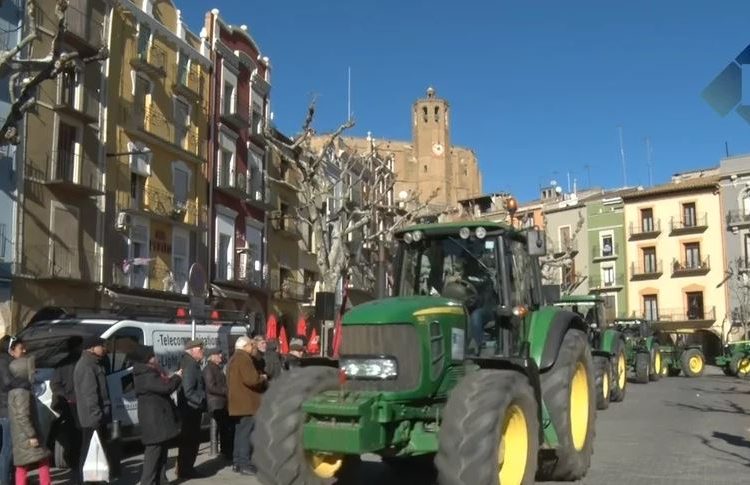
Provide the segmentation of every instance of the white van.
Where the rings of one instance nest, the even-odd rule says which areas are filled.
[[[72,318],[35,322],[18,335],[26,345],[30,354],[36,357],[38,364],[34,389],[39,402],[40,419],[46,441],[54,450],[55,461],[60,463],[63,451],[61,441],[49,433],[59,415],[51,408],[52,396],[50,381],[54,372],[54,366],[64,358],[83,336],[96,335],[106,340],[107,354],[107,382],[112,408],[112,418],[120,423],[123,440],[139,438],[137,403],[133,382],[132,367],[126,356],[138,344],[151,346],[164,369],[171,372],[177,370],[180,360],[184,354],[184,344],[193,337],[190,324],[128,319],[98,318]],[[206,348],[219,347],[228,359],[234,349],[234,342],[241,336],[247,335],[248,329],[243,324],[216,323],[196,325],[196,337],[204,341]]]

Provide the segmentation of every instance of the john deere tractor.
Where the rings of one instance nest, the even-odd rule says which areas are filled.
[[[350,308],[343,319],[341,351],[337,359],[310,359],[272,384],[256,417],[254,461],[261,481],[268,485],[318,485],[332,483],[352,472],[363,453],[380,455],[386,464],[398,467],[433,458],[439,485],[532,484],[536,476],[558,480],[579,480],[588,470],[593,447],[596,406],[592,357],[583,320],[576,314],[543,304],[538,257],[546,252],[543,232],[536,230],[520,231],[499,223],[469,222],[413,226],[394,235],[400,248],[395,263],[395,296]]]
[[[723,354],[716,358],[716,365],[722,368],[725,375],[745,378],[750,375],[750,341],[746,340],[728,343],[724,347]]]
[[[615,320],[613,326],[625,336],[627,362],[628,368],[634,372],[636,382],[645,384],[651,381],[657,381],[664,374],[664,369],[660,347],[656,338],[652,322],[646,320],[633,318],[621,318]]]
[[[610,401],[619,402],[624,399],[627,383],[627,373],[626,340],[624,335],[616,329],[609,327],[605,317],[604,306],[604,300],[596,295],[565,295],[554,306],[580,315],[588,327],[588,333],[593,356],[597,394],[597,409],[608,409]]]

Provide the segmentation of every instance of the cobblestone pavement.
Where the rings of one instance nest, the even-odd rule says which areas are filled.
[[[598,414],[594,455],[591,468],[585,479],[579,483],[596,485],[611,484],[655,485],[660,484],[720,484],[725,485],[750,483],[750,382],[723,376],[717,369],[709,368],[705,377],[692,379],[682,377],[668,378],[647,385],[629,384],[625,402],[611,405],[609,409]],[[425,471],[411,470],[410,476],[399,476],[372,457],[366,457],[357,485],[429,485]],[[208,445],[201,447],[199,470],[210,475],[207,479],[185,482],[197,485],[222,482],[227,485],[259,485],[259,480],[234,474],[225,462],[208,458]],[[124,473],[118,483],[127,485],[138,483],[141,456],[132,456],[123,461]],[[55,483],[68,483],[66,473],[59,471],[54,476]],[[169,478],[174,479],[172,470],[176,450],[171,451]]]

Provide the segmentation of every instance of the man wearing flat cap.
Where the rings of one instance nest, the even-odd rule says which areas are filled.
[[[180,368],[183,373],[182,382],[178,396],[178,405],[182,423],[177,464],[177,477],[182,480],[203,477],[194,468],[200,444],[200,430],[202,414],[206,405],[206,392],[200,364],[204,356],[204,344],[202,340],[192,339],[185,344],[185,353],[180,363]]]
[[[102,338],[94,336],[86,336],[82,342],[82,354],[74,369],[74,389],[76,400],[76,409],[81,430],[81,450],[76,479],[78,483],[83,483],[83,468],[90,443],[95,432],[99,432],[99,438],[106,452],[106,427],[111,417],[111,407],[106,382],[105,373],[101,361],[106,356],[105,342]]]

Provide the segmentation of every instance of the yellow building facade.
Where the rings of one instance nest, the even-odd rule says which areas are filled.
[[[665,327],[693,332],[709,355],[718,351],[719,337],[726,336],[729,331],[727,320],[727,289],[722,284],[725,274],[726,258],[724,254],[722,208],[717,176],[682,179],[648,189],[635,191],[623,196],[627,244],[628,307],[630,315],[658,322]]]
[[[188,292],[188,271],[193,262],[206,260],[208,220],[207,160],[209,84],[211,65],[208,49],[204,41],[186,29],[179,12],[171,2],[144,0],[137,2],[122,2],[113,14],[110,38],[110,51],[123,54],[111,57],[108,64],[107,183],[107,250],[105,258],[106,292],[111,304],[182,305]]]

